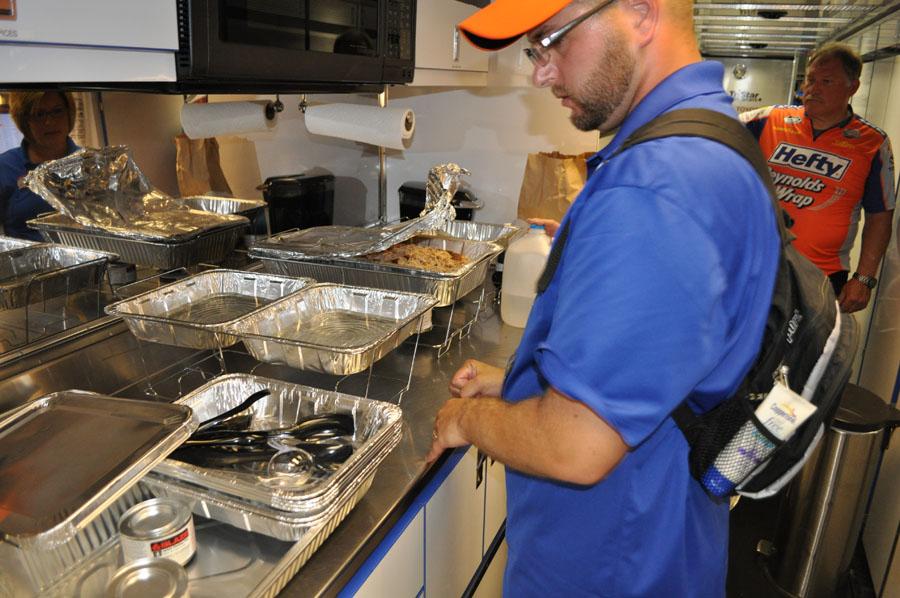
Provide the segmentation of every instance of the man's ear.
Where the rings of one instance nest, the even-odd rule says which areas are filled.
[[[860,86],[860,81],[859,79],[855,79],[850,85],[850,96],[852,97],[858,90]]]
[[[624,7],[634,31],[637,41],[640,46],[644,46],[652,40],[656,31],[658,25],[660,14],[660,0],[620,0]]]

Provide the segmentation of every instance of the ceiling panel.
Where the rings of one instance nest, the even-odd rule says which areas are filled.
[[[820,3],[812,3],[807,0],[792,2],[781,0],[770,2],[724,2],[720,0],[701,0],[694,3],[695,27],[702,53],[708,56],[731,57],[791,57],[805,54],[826,41],[842,40],[854,45],[864,54],[897,45],[900,29],[897,18],[900,0],[825,0]]]

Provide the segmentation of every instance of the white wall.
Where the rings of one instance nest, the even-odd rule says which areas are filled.
[[[867,337],[862,356],[858,383],[888,401],[897,402],[897,387],[900,380],[900,213],[895,210],[894,233],[883,264],[876,296],[868,318],[862,319]],[[864,533],[864,542],[876,593],[884,586],[884,598],[900,598],[900,546],[896,547],[892,568],[888,571],[889,559],[900,520],[900,433],[896,433],[882,463],[871,509]],[[853,109],[886,131],[892,140],[895,153],[900,145],[900,114],[896,108],[900,103],[900,57],[866,64],[862,77],[866,93],[854,99]]]
[[[416,115],[416,128],[410,147],[405,150],[387,150],[388,219],[399,219],[398,189],[403,183],[413,180],[424,181],[430,168],[437,163],[455,162],[472,171],[465,184],[486,204],[474,217],[483,222],[506,222],[515,219],[519,191],[527,153],[554,150],[575,154],[599,149],[598,134],[578,132],[568,120],[568,110],[561,107],[549,91],[530,88],[447,88],[397,87],[389,90],[389,106],[411,107]],[[378,172],[377,148],[359,143],[309,134],[303,125],[303,115],[297,110],[298,96],[282,96],[286,108],[273,131],[255,135],[219,138],[225,172],[235,193],[243,196],[259,194],[252,187],[269,176],[300,173],[330,173],[335,175],[335,219],[337,223],[354,224],[373,221],[377,218]],[[375,96],[353,95],[309,96],[310,104],[325,102],[348,102],[377,105]],[[247,99],[239,96],[221,96],[213,101]],[[252,161],[248,141],[255,145],[256,165]],[[246,180],[248,169],[259,175]]]

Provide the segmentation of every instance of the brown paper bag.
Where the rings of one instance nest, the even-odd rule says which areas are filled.
[[[568,155],[557,152],[547,153],[542,152],[528,155],[518,202],[518,217],[523,219],[532,218],[547,218],[560,221],[571,203],[583,187],[587,177],[586,159],[591,156],[592,152],[579,155]]]
[[[210,192],[231,195],[232,192],[221,167],[219,151],[219,146],[215,138],[189,139],[186,135],[182,134],[175,138],[176,150],[176,171],[178,188],[182,197],[200,195]]]

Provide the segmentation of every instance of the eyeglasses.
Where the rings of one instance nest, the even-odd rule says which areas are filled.
[[[530,47],[523,50],[530,61],[536,66],[545,66],[550,60],[549,48],[560,41],[569,32],[583,22],[613,2],[615,0],[603,0],[599,5],[567,23],[560,28],[547,35]]]
[[[60,107],[46,111],[40,111],[30,114],[29,119],[33,122],[43,122],[49,120],[57,120],[67,114],[67,109],[64,107]]]

